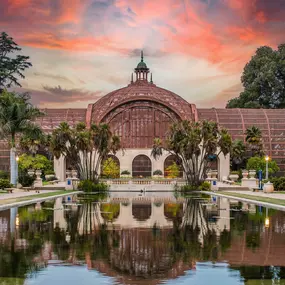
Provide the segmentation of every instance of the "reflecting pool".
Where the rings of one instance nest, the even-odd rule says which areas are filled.
[[[108,197],[84,196],[69,196],[25,207],[15,208],[0,212],[0,285],[58,285],[67,284],[71,285],[112,284],[143,284],[147,285],[162,284],[195,284],[199,285],[216,284],[236,285],[241,284],[254,285],[285,284],[285,213],[280,211],[221,198],[198,195],[180,198],[172,193],[122,193],[110,193]]]

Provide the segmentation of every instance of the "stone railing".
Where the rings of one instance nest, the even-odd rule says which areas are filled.
[[[136,179],[132,178],[134,179],[103,179],[100,181],[105,182],[110,185],[126,185],[130,184],[141,185],[176,185],[174,184],[181,185],[185,185],[186,183],[186,181],[182,179],[140,179]]]

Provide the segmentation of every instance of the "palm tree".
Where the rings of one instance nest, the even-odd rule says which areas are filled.
[[[234,164],[238,165],[242,164],[245,158],[246,147],[243,141],[238,139],[233,142],[233,143],[230,154],[232,161]]]
[[[59,126],[52,134],[50,144],[50,148],[52,152],[57,159],[62,155],[68,159],[73,167],[77,170],[81,179],[91,180],[98,183],[100,163],[111,153],[115,154],[121,147],[119,137],[113,135],[108,125],[104,124],[98,125],[92,124],[89,130],[87,129],[84,123],[80,123],[75,126],[75,128],[71,128],[67,123],[63,122]]]
[[[251,152],[251,156],[261,156],[264,154],[263,149],[262,134],[261,130],[257,127],[256,126],[252,126],[252,127],[247,128],[245,133],[246,137],[246,141]]]
[[[40,127],[35,123],[35,119],[43,114],[39,109],[35,107],[29,102],[30,98],[27,94],[19,94],[3,91],[0,97],[0,136],[8,141],[11,147],[10,154],[10,166],[11,164],[10,179],[12,184],[16,185],[17,181],[17,177],[18,169],[16,158],[16,141],[19,135],[26,134],[33,134],[35,135],[41,133]]]

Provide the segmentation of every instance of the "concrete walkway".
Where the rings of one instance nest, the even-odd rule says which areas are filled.
[[[57,192],[54,190],[42,190],[38,191],[41,193],[35,193],[37,192],[34,190],[30,190],[29,192],[25,192],[24,190],[19,189],[15,189],[14,188],[13,193],[6,193],[0,194],[0,200],[5,200],[17,198],[25,197],[33,195],[38,195],[36,194],[44,193]]]
[[[270,193],[264,193],[261,191],[256,192],[250,191],[243,191],[232,190],[228,191],[225,191],[231,193],[243,194],[250,195],[254,197],[258,197],[271,198],[285,200],[285,194],[279,194],[278,192]]]

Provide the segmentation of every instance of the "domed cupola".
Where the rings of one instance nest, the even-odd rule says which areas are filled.
[[[147,81],[148,79],[148,77],[149,69],[144,61],[143,52],[142,50],[141,52],[141,61],[140,61],[135,69],[136,76],[136,80],[143,80]]]

